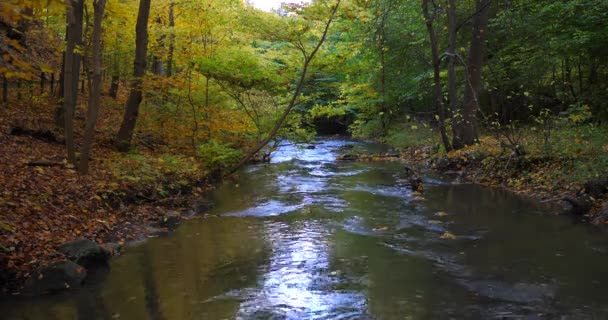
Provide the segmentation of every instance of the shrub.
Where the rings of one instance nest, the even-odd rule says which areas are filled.
[[[242,151],[234,148],[228,144],[221,143],[215,140],[212,140],[200,145],[198,151],[199,158],[201,159],[206,168],[210,171],[225,168],[235,164],[243,157]]]
[[[436,132],[433,131],[431,127],[425,124],[411,122],[409,123],[395,128],[391,128],[383,140],[383,142],[400,149],[408,148],[412,147],[434,145],[439,144],[438,136]]]

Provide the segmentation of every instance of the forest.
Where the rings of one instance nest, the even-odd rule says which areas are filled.
[[[373,161],[397,158],[417,170],[456,173],[462,181],[501,187],[544,201],[571,206],[570,212],[597,225],[608,221],[608,125],[608,1],[574,0],[509,0],[314,0],[310,2],[286,3],[272,11],[262,11],[246,0],[5,0],[0,3],[0,74],[2,83],[0,109],[0,277],[3,293],[18,292],[37,267],[62,259],[56,246],[81,237],[100,243],[123,243],[145,237],[151,225],[160,226],[176,217],[222,181],[239,181],[239,170],[248,164],[268,162],[279,146],[292,143],[302,148],[315,148],[315,137],[338,135],[390,145],[391,152],[349,155],[351,160]]]

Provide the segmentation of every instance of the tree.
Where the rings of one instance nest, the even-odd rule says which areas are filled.
[[[93,2],[94,10],[94,23],[92,41],[92,69],[91,67],[92,76],[89,82],[89,96],[87,118],[84,137],[84,141],[82,146],[79,164],[79,172],[82,174],[88,174],[88,167],[90,153],[93,140],[94,130],[98,117],[101,94],[101,84],[102,80],[101,73],[101,56],[102,50],[101,45],[102,23],[106,0],[96,0]]]
[[[459,101],[457,91],[457,85],[456,64],[457,60],[456,53],[457,31],[457,21],[455,0],[447,0],[447,6],[446,10],[448,29],[448,45],[446,54],[448,61],[448,73],[447,86],[449,106],[449,110],[451,111],[459,109],[458,105]],[[446,152],[451,149],[446,148]],[[444,144],[446,143],[446,139],[444,139]],[[445,122],[445,114],[443,120]],[[447,143],[451,143],[448,140]]]
[[[324,25],[321,37],[311,51],[306,48],[301,38],[296,39],[293,44],[302,55],[303,63],[299,78],[295,89],[287,106],[282,113],[280,117],[268,135],[253,148],[247,152],[241,160],[226,173],[230,174],[233,173],[244,165],[256,154],[270,142],[276,135],[284,123],[292,109],[294,108],[304,85],[307,75],[308,69],[313,59],[326,39],[330,26],[340,5],[341,0],[337,0],[335,4],[330,6],[330,13]]]
[[[156,43],[152,51],[151,60],[152,58],[151,67],[151,72],[156,75],[162,76],[165,72],[164,62],[162,58],[165,44],[166,37],[162,30],[164,26],[162,18],[159,15],[155,20],[155,24],[156,28],[160,30],[161,34],[157,36]]]
[[[437,9],[435,5],[433,14],[430,13],[429,8],[429,0],[423,0],[422,5],[422,9],[430,40],[431,50],[431,62],[433,70],[433,96],[434,108],[438,115],[440,132],[443,144],[446,151],[450,151],[452,147],[449,141],[445,127],[445,118],[446,120],[445,107],[443,101],[443,95],[440,74],[440,69],[441,59],[439,53],[438,42],[438,38],[433,24],[436,19]]]
[[[473,19],[472,36],[469,49],[469,54],[466,69],[466,78],[463,102],[463,106],[461,110],[455,110],[453,117],[453,131],[454,131],[452,144],[455,149],[460,149],[468,145],[474,144],[477,139],[477,122],[476,115],[479,110],[479,101],[478,97],[481,86],[481,77],[484,59],[484,49],[488,23],[488,16],[490,0],[477,0],[475,16]]]
[[[134,62],[134,78],[131,83],[130,93],[127,101],[126,108],[121,126],[117,136],[117,140],[116,144],[119,151],[125,152],[130,149],[134,129],[139,111],[139,107],[142,100],[142,77],[144,76],[146,67],[148,36],[148,21],[150,10],[151,0],[140,0],[136,29],[136,52]]]
[[[80,55],[75,52],[76,46],[82,42],[82,34],[83,12],[84,4],[83,0],[73,0],[69,6],[66,14],[67,24],[66,31],[67,39],[64,63],[64,95],[63,114],[65,138],[67,150],[68,162],[72,164],[76,164],[75,147],[74,139],[73,118],[78,96],[78,87],[80,68]]]
[[[171,76],[173,71],[173,56],[174,52],[175,34],[174,35],[175,29],[175,16],[174,12],[175,2],[172,0],[170,0],[168,20],[169,20],[169,33],[170,31],[169,40],[169,49],[168,47],[166,74],[167,76]]]

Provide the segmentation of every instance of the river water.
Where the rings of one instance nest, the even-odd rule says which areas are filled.
[[[2,319],[511,319],[608,319],[608,238],[605,232],[564,217],[550,216],[554,209],[501,190],[426,178],[424,195],[412,194],[405,185],[405,174],[401,164],[395,163],[336,162],[335,157],[347,147],[369,151],[381,151],[381,146],[336,139],[319,140],[315,149],[299,149],[294,146],[280,147],[270,164],[250,166],[241,171],[239,182],[227,182],[213,194],[214,207],[202,218],[186,222],[169,235],[128,247],[123,255],[112,260],[109,270],[96,274],[97,279],[77,291],[34,299],[16,298],[0,303]]]

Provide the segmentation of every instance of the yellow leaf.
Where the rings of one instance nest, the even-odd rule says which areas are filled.
[[[53,71],[50,67],[45,65],[41,65],[40,68],[42,72],[49,73],[53,72]]]
[[[443,233],[440,237],[442,239],[456,239],[457,237],[455,235],[448,232]]]
[[[435,216],[443,217],[444,216],[450,215],[446,212],[441,211],[437,212],[436,211]]]
[[[424,190],[424,188],[422,184],[419,184],[416,188],[416,192],[422,193]]]

